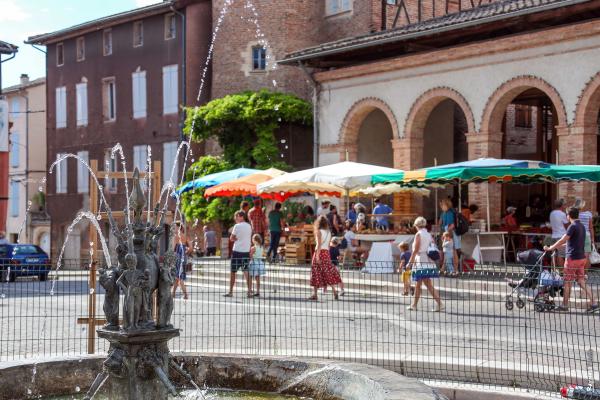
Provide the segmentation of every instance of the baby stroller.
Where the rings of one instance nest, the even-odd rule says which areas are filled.
[[[551,269],[549,265],[551,257],[545,252],[535,249],[519,252],[516,261],[525,266],[526,272],[521,281],[509,282],[509,284],[513,289],[506,299],[505,306],[507,310],[512,310],[515,303],[520,309],[525,307],[525,302],[524,295],[528,289],[537,289],[533,300],[535,312],[553,311],[557,307],[553,299],[562,291],[563,285],[563,281],[559,274]],[[513,298],[516,292],[517,302],[513,302]]]

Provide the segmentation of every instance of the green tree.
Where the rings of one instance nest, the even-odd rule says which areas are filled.
[[[290,168],[280,158],[275,133],[276,129],[285,124],[293,124],[305,126],[312,126],[313,121],[311,104],[293,95],[262,90],[257,92],[248,91],[213,100],[205,105],[200,107],[187,109],[187,116],[184,132],[194,141],[201,141],[211,138],[216,138],[223,151],[223,159],[234,167],[251,167],[262,169],[273,167],[283,169]]]
[[[202,223],[215,222],[219,222],[226,227],[232,223],[233,216],[234,212],[239,208],[240,198],[215,198],[207,200],[204,196],[205,189],[201,188],[196,188],[181,195],[181,209],[188,222],[195,222],[196,220]],[[187,182],[207,175],[232,169],[231,165],[221,157],[205,156],[194,162],[186,172],[185,181]]]

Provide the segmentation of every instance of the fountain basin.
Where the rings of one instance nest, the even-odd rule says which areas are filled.
[[[189,373],[200,386],[286,394],[307,397],[317,400],[438,400],[445,398],[436,391],[415,380],[384,369],[361,364],[301,359],[189,353],[172,354],[175,361]],[[104,356],[84,356],[80,357],[66,357],[23,362],[3,362],[0,368],[0,400],[37,398],[41,396],[62,396],[80,393],[85,393],[102,367]],[[189,388],[188,382],[175,371],[171,371],[171,379],[179,388]],[[110,379],[100,393],[110,393]]]

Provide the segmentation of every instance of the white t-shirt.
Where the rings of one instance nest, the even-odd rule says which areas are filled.
[[[345,240],[346,239],[347,243],[347,247],[350,251],[354,251],[357,249],[356,248],[352,243],[353,239],[354,241],[356,236],[355,234],[352,230],[348,230],[344,235]]]
[[[566,232],[565,224],[568,224],[568,220],[565,212],[558,209],[556,209],[551,212],[549,217],[552,230],[552,238],[555,239],[561,238]]]
[[[251,244],[252,230],[250,223],[242,222],[241,223],[235,224],[232,231],[232,235],[236,235],[236,241],[234,242],[232,250],[236,252],[243,253],[250,253]]]
[[[324,208],[322,207],[318,207],[317,211],[317,215],[320,216],[327,216],[328,212],[329,214],[330,208],[328,207]]]

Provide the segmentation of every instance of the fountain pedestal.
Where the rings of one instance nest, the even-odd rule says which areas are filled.
[[[142,400],[146,399],[167,400],[169,393],[173,394],[175,390],[168,378],[169,358],[168,341],[179,336],[179,330],[172,328],[132,331],[97,329],[98,336],[110,342],[109,356],[104,363],[104,370],[110,377],[109,383],[106,388],[106,395],[111,399]]]

